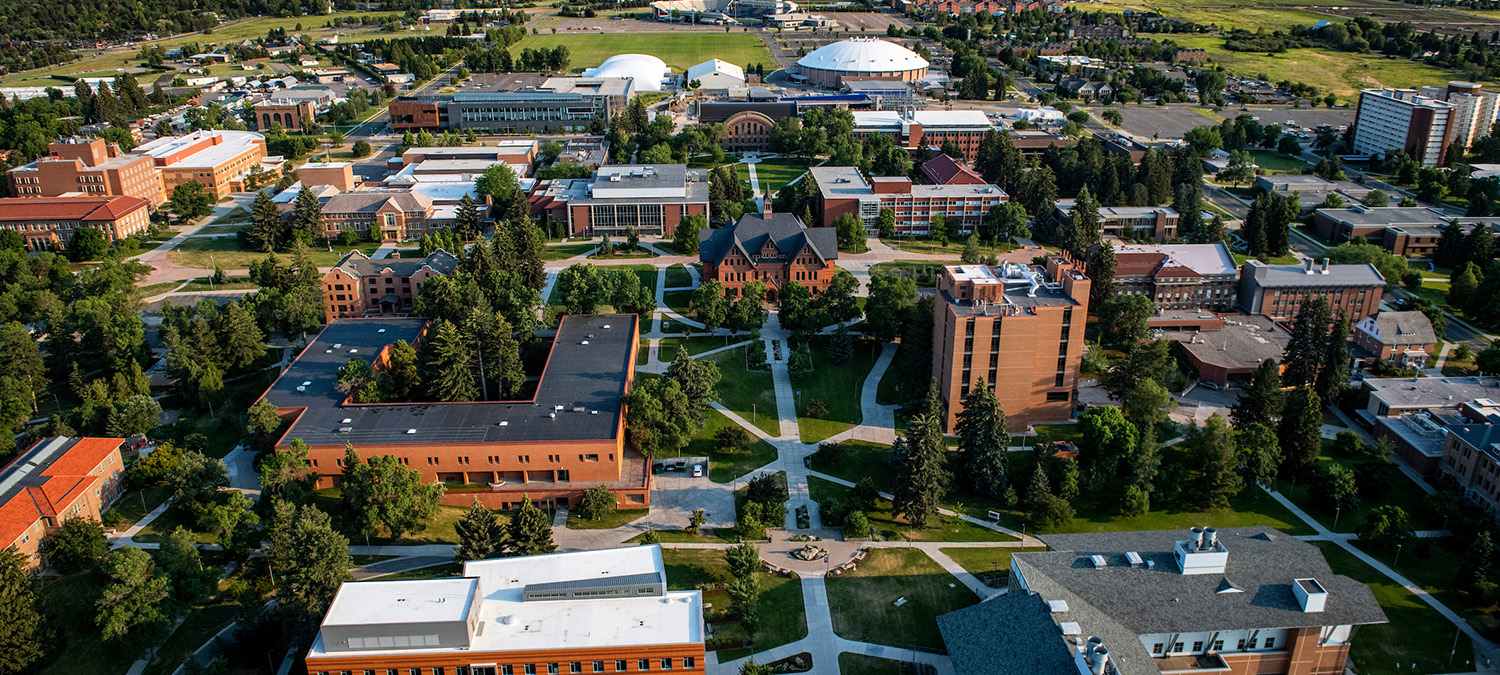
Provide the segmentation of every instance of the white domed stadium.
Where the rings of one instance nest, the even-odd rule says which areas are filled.
[[[853,77],[886,79],[913,82],[926,75],[930,63],[914,52],[892,42],[874,38],[853,38],[822,47],[801,58],[797,64],[802,75],[815,85],[836,87],[842,85],[843,78]]]
[[[639,54],[619,54],[609,58],[595,68],[587,69],[582,73],[582,77],[621,78],[630,78],[634,80],[634,88],[636,92],[657,92],[663,89],[663,81],[672,77],[670,69],[662,60],[654,56]]]

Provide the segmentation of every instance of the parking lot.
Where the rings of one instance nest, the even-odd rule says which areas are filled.
[[[688,526],[692,512],[696,509],[703,509],[707,518],[705,528],[732,527],[735,519],[733,498],[731,486],[711,482],[706,476],[693,477],[690,463],[686,472],[664,472],[653,476],[652,502],[649,514],[645,519],[637,523],[655,529],[682,529]],[[701,458],[693,461],[706,465],[706,459]]]
[[[1108,109],[1119,110],[1122,116],[1122,128],[1140,138],[1179,139],[1191,128],[1217,124],[1215,117],[1232,118],[1245,113],[1259,118],[1263,124],[1284,124],[1288,119],[1310,129],[1324,123],[1333,126],[1353,124],[1355,112],[1352,108],[1312,108],[1296,109],[1290,106],[1268,106],[1264,105],[1228,106],[1215,113],[1210,109],[1181,104],[1162,106],[1132,105],[1089,108],[1097,114]]]

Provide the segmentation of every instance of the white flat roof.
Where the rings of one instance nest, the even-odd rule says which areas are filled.
[[[955,281],[966,281],[978,284],[1002,283],[1002,280],[997,277],[989,266],[983,265],[965,265],[948,266],[948,269]]]
[[[669,591],[664,596],[522,601],[523,591],[529,585],[651,574],[666,581],[660,546],[652,545],[465,562],[462,578],[395,582],[353,582],[344,584],[324,620],[324,625],[379,624],[410,622],[460,621],[468,616],[469,607],[457,598],[477,584],[481,598],[477,619],[481,623],[471,636],[467,653],[579,649],[607,647],[698,643],[704,640],[702,601],[700,591]],[[364,650],[353,652],[326,652],[320,633],[308,656],[362,656],[376,654],[412,655],[453,652],[455,648]]]
[[[977,110],[956,110],[952,111],[918,111],[913,114],[914,121],[927,126],[943,127],[948,126],[976,126],[988,128],[993,125],[984,112]]]
[[[452,622],[465,620],[469,611],[469,600],[479,579],[470,578],[353,582],[343,584],[334,599],[322,625],[349,625],[401,623]]]
[[[149,155],[155,158],[170,155],[214,135],[223,136],[223,141],[217,144],[208,146],[170,165],[176,168],[199,167],[213,167],[242,153],[263,137],[258,133],[230,130],[214,130],[212,131],[199,131],[183,136],[160,138],[136,147],[132,152]]]

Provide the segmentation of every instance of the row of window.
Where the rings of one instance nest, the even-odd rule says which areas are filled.
[[[1238,640],[1236,650],[1241,651],[1257,649],[1258,638],[1252,638],[1247,641],[1243,639]],[[1264,639],[1260,649],[1270,650],[1275,648],[1276,640],[1273,636]],[[1201,641],[1194,641],[1191,650],[1187,653],[1203,653],[1205,643]],[[1152,650],[1153,655],[1164,655],[1166,645],[1162,643],[1154,643]],[[1223,651],[1223,640],[1215,640],[1208,651],[1217,652]],[[1169,653],[1182,653],[1184,649],[1184,642],[1174,642]]]
[[[606,661],[594,661],[590,663],[590,673],[621,672],[653,672],[652,663],[657,664],[656,672],[676,670],[679,664],[681,670],[694,670],[696,666],[696,657],[683,657],[679,659],[668,657],[654,660],[644,658],[636,659],[635,670],[629,669],[629,660],[622,659],[613,661],[614,671],[606,671]],[[317,675],[392,675],[449,675],[450,669],[442,667],[411,667],[402,669],[388,668],[379,671],[375,669],[331,671],[316,671]],[[517,675],[516,666],[505,664],[501,665],[486,665],[456,666],[451,668],[451,675]],[[561,675],[561,663],[522,664],[519,671],[524,675],[539,675],[539,666],[545,668],[546,675]],[[569,675],[580,675],[585,672],[585,662],[571,662],[566,665]]]

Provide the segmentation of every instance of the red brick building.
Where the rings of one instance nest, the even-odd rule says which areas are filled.
[[[123,461],[120,449],[125,440],[120,438],[76,438],[56,437],[42,440],[25,450],[0,471],[0,548],[14,547],[25,559],[29,569],[39,572],[46,568],[43,549],[46,536],[56,531],[67,519],[80,517],[99,520],[103,511],[118,498],[122,490]]]
[[[53,197],[73,193],[82,193],[92,196],[131,196],[147,200],[153,208],[162,204],[166,199],[160,175],[148,156],[123,153],[118,145],[97,138],[77,139],[49,144],[49,156],[10,170],[7,175],[11,186],[11,194],[20,197]]]
[[[709,187],[706,171],[679,165],[612,165],[599,167],[590,179],[564,179],[539,181],[528,196],[533,213],[566,222],[571,236],[624,236],[628,228],[634,227],[638,234],[672,236],[678,223],[688,215],[708,215]]]
[[[1267,265],[1257,260],[1247,260],[1240,270],[1239,303],[1241,308],[1252,314],[1261,314],[1283,323],[1294,320],[1303,303],[1315,297],[1322,297],[1328,301],[1334,316],[1347,315],[1357,321],[1378,312],[1386,281],[1373,264],[1330,265],[1326,259],[1319,264],[1308,258],[1303,265]]]
[[[981,175],[961,162],[945,154],[940,154],[921,165],[921,171],[927,183],[937,185],[983,185],[988,184]]]
[[[775,301],[781,288],[791,281],[817,292],[825,290],[835,274],[834,261],[838,259],[837,232],[832,228],[808,228],[792,214],[770,212],[768,199],[766,213],[746,215],[733,225],[719,229],[699,231],[700,258],[704,280],[716,280],[724,285],[729,295],[736,296],[745,283],[759,281],[765,283],[768,300]]]
[[[944,267],[937,281],[933,339],[933,372],[945,412],[944,429],[952,433],[963,398],[977,381],[993,388],[1010,422],[1018,429],[1034,423],[1063,421],[1070,419],[1083,347],[1083,332],[1089,299],[1090,280],[1084,274],[1082,264],[1051,256],[1044,267],[1007,263],[1001,266],[959,265]]]
[[[1362,319],[1356,323],[1352,332],[1352,342],[1365,353],[1356,356],[1393,363],[1402,368],[1412,367],[1426,368],[1439,340],[1431,322],[1423,313],[1416,311],[1385,311]]]
[[[373,260],[357,250],[352,250],[324,276],[322,282],[326,323],[341,318],[350,318],[374,314],[378,315],[409,314],[425,282],[435,276],[448,275],[457,265],[457,259],[441,249],[424,258],[400,258],[398,252],[394,258]]]
[[[337,487],[340,482],[346,444],[352,444],[363,458],[388,454],[421,473],[424,481],[450,484],[444,503],[464,507],[476,499],[493,509],[514,509],[526,495],[543,506],[576,503],[586,489],[602,484],[616,494],[620,508],[648,508],[650,499],[650,461],[626,443],[622,397],[633,385],[638,317],[631,315],[570,315],[561,320],[543,371],[530,399],[507,401],[353,403],[336,386],[337,372],[353,358],[367,359],[377,371],[386,369],[390,345],[401,339],[418,347],[425,338],[426,318],[362,318],[331,321],[264,394],[290,425],[276,444],[285,449],[297,438],[307,445],[311,469],[320,475],[319,487]]]
[[[950,234],[962,234],[980,226],[991,208],[1010,199],[998,186],[964,184],[942,185],[914,185],[908,177],[877,177],[868,181],[857,168],[820,166],[809,169],[821,193],[817,211],[821,226],[830,226],[843,214],[853,214],[859,217],[869,230],[874,231],[881,209],[894,210],[897,232],[907,234],[927,234],[936,215],[943,214]]]
[[[0,228],[18,231],[23,237],[27,250],[40,251],[68,244],[76,231],[85,228],[99,229],[107,241],[113,242],[148,230],[150,226],[149,201],[140,198],[127,196],[79,196],[47,198],[0,198]]]

